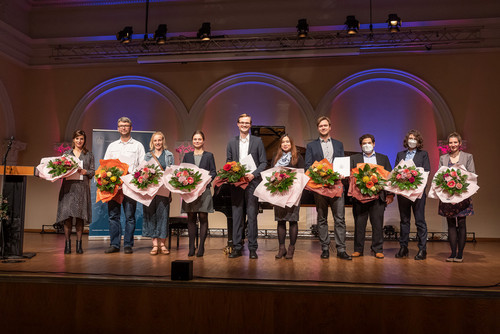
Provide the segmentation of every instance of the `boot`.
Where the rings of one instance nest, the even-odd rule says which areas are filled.
[[[76,253],[79,254],[83,254],[82,243],[82,241],[81,240],[77,240],[76,243]]]
[[[285,258],[288,259],[292,259],[294,254],[295,246],[293,245],[289,245],[288,250],[288,251]]]
[[[71,240],[66,240],[65,244],[64,253],[65,254],[71,254]]]
[[[280,244],[279,246],[279,250],[277,254],[275,256],[276,259],[280,259],[287,254],[287,252],[284,244]]]

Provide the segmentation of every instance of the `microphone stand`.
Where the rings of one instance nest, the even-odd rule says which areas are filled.
[[[2,201],[3,201],[4,191],[4,186],[6,182],[6,173],[7,157],[10,150],[11,149],[14,138],[13,136],[9,139],[9,143],[5,154],[3,160],[3,177],[1,186],[0,191],[0,193],[2,197]],[[0,237],[1,247],[1,253],[0,257],[1,259],[5,259],[5,237],[3,223],[3,219],[1,219],[0,222],[0,231],[1,239]]]

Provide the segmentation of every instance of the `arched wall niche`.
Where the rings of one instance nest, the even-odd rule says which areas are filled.
[[[1,80],[0,82],[0,119],[2,123],[0,126],[0,133],[1,137],[0,138],[5,139],[16,135],[15,119],[12,107],[9,96],[5,87]]]
[[[155,80],[146,77],[138,76],[121,76],[103,82],[92,89],[81,99],[75,107],[66,126],[65,137],[65,141],[71,141],[72,132],[83,124],[86,114],[95,104],[106,103],[106,95],[114,95],[119,96],[125,99],[122,103],[129,101],[135,107],[136,111],[129,116],[133,120],[134,130],[143,130],[156,129],[161,130],[161,125],[156,124],[154,119],[151,119],[154,115],[149,114],[143,110],[148,108],[141,108],[141,104],[147,105],[154,108],[154,112],[159,111],[161,116],[162,113],[174,113],[176,117],[170,117],[173,115],[163,115],[174,119],[176,124],[170,125],[175,127],[179,133],[175,135],[181,135],[185,134],[185,126],[188,122],[188,116],[187,111],[184,105],[177,95],[167,87]],[[136,120],[142,117],[147,118],[143,126],[147,126],[147,129],[138,128],[135,124],[142,124]],[[111,128],[116,127],[115,123],[118,118],[113,114],[113,123]],[[165,108],[160,107],[162,103],[165,103]],[[148,101],[152,99],[156,99],[156,101]],[[127,116],[123,114],[120,116]]]
[[[322,99],[316,110],[316,116],[327,114],[331,109],[335,99],[345,91],[354,86],[360,83],[371,80],[382,79],[392,80],[406,84],[414,89],[420,94],[430,101],[433,110],[436,127],[437,138],[440,139],[446,138],[449,133],[455,130],[455,122],[450,110],[446,103],[438,92],[429,84],[415,75],[400,70],[385,68],[377,68],[359,72],[352,75],[341,81],[329,90]]]

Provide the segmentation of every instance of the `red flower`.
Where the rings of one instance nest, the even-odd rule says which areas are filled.
[[[371,188],[375,185],[374,184],[372,181],[368,181],[366,184],[366,187],[370,189]]]
[[[230,171],[232,166],[231,164],[227,163],[223,166],[223,169],[226,171]]]
[[[195,180],[191,177],[188,177],[187,180],[188,184],[192,184],[194,181]]]
[[[411,170],[411,174],[414,176],[417,176],[418,175],[418,171],[414,170]]]
[[[410,177],[409,180],[410,183],[414,183],[415,179],[414,177]]]
[[[452,180],[448,182],[447,185],[449,188],[454,188],[456,184],[455,181]]]

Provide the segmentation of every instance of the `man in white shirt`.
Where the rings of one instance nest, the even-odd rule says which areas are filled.
[[[124,253],[129,254],[133,254],[134,234],[136,222],[135,217],[136,205],[136,201],[124,196],[121,204],[113,200],[108,202],[109,225],[110,237],[110,246],[104,253],[112,253],[119,252],[122,232],[120,218],[122,204],[126,217],[124,239]],[[128,172],[133,173],[145,156],[145,151],[143,145],[138,141],[131,137],[132,123],[130,119],[126,117],[121,117],[118,121],[118,130],[120,134],[120,139],[111,143],[107,148],[104,159],[117,159],[129,165]]]

